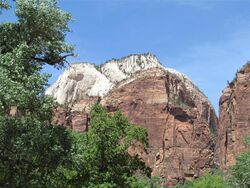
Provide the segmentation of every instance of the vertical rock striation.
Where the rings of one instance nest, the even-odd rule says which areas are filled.
[[[248,62],[242,69],[237,72],[236,77],[223,91],[220,100],[220,114],[219,118],[218,141],[218,145],[217,152],[219,163],[222,168],[227,168],[235,163],[236,156],[243,152],[247,150],[249,146],[247,146],[246,139],[250,137],[250,62]]]
[[[199,91],[187,80],[181,78],[176,75],[164,70],[158,68],[154,68],[135,75],[136,79],[127,80],[116,87],[106,96],[101,100],[101,104],[105,106],[111,111],[121,109],[131,122],[147,129],[149,137],[149,145],[148,154],[141,154],[146,163],[153,169],[152,175],[159,176],[164,179],[166,185],[173,185],[182,180],[191,179],[200,175],[206,170],[211,169],[214,165],[214,148],[215,144],[209,128],[213,128],[218,123],[213,109],[205,96]]]

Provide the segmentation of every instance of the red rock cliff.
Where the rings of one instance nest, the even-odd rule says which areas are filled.
[[[152,69],[136,75],[136,79],[121,86],[119,86],[108,95],[100,102],[110,110],[121,109],[131,122],[147,129],[149,137],[149,144],[148,155],[143,155],[144,159],[153,170],[152,174],[161,177],[166,181],[166,185],[174,185],[178,181],[186,179],[191,179],[200,175],[206,170],[210,169],[214,164],[214,148],[215,144],[209,128],[215,126],[217,122],[213,109],[207,99],[197,90],[175,75],[160,69]]]
[[[214,151],[215,145],[211,129],[214,129],[217,124],[217,119],[213,108],[208,100],[190,80],[185,76],[171,69],[166,69],[152,56],[145,55],[141,57],[135,56],[111,61],[101,67],[102,74],[106,75],[105,79],[98,79],[99,73],[95,72],[96,78],[92,76],[90,81],[83,76],[89,74],[82,74],[81,79],[72,81],[72,74],[76,77],[80,72],[74,69],[68,70],[66,75],[62,76],[56,84],[50,90],[50,94],[60,101],[69,101],[68,98],[77,100],[71,101],[69,111],[59,107],[56,110],[54,122],[62,124],[81,131],[87,131],[89,127],[89,110],[92,105],[99,102],[106,107],[110,112],[119,109],[128,117],[131,122],[147,129],[149,137],[149,146],[148,153],[143,152],[140,148],[133,152],[139,153],[145,161],[153,170],[152,174],[161,177],[164,181],[166,185],[173,185],[182,180],[187,179],[191,179],[202,174],[206,170],[211,169],[214,165]],[[102,86],[102,95],[98,95],[98,90],[94,86],[99,84]],[[86,66],[81,65],[86,73]],[[80,83],[82,79],[89,82]],[[63,84],[66,87],[60,89]],[[90,90],[92,93],[90,97]]]
[[[220,99],[220,114],[219,118],[218,141],[218,147],[217,151],[219,162],[222,168],[226,168],[234,164],[236,156],[243,152],[247,150],[246,144],[244,143],[248,136],[250,138],[250,62],[248,62],[241,70],[237,72],[236,77],[223,91],[222,95]]]

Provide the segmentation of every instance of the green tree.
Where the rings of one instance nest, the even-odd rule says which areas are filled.
[[[244,144],[247,150],[250,150],[250,136],[244,136],[243,144]]]
[[[1,15],[1,10],[4,9],[8,9],[9,7],[9,6],[6,0],[0,0],[0,13]]]
[[[163,186],[161,186],[161,182],[159,177],[150,177],[150,178],[144,175],[144,176],[140,174],[140,175],[135,176],[128,178],[127,184],[132,188],[163,188]]]
[[[175,186],[175,188],[226,188],[227,186],[226,182],[223,180],[223,176],[221,174],[217,173],[213,174],[212,173],[208,173],[198,178],[191,182],[187,182],[183,184],[178,184],[180,185]]]
[[[150,169],[145,166],[144,162],[140,159],[138,155],[129,155],[128,150],[129,147],[135,147],[135,144],[139,142],[145,147],[147,146],[147,133],[145,129],[136,126],[129,123],[126,117],[124,117],[120,111],[116,112],[112,114],[108,113],[106,109],[99,105],[96,105],[92,110],[91,115],[90,130],[85,134],[80,135],[81,139],[78,143],[78,150],[77,161],[81,164],[74,169],[80,169],[75,178],[82,182],[85,187],[134,187],[131,185],[139,182],[139,180],[135,177],[135,173],[140,173],[150,176]],[[80,168],[86,168],[83,170]]]
[[[236,163],[232,168],[231,174],[232,176],[230,180],[232,187],[247,188],[249,188],[250,186],[250,152],[247,152],[242,154],[236,158]]]
[[[65,58],[72,54],[73,48],[65,42],[65,33],[69,30],[67,26],[71,16],[58,8],[55,0],[17,0],[15,3],[15,12],[18,19],[17,23],[0,23],[0,30],[0,103],[0,187],[62,187],[67,181],[67,177],[62,169],[66,169],[70,162],[73,143],[71,134],[64,127],[51,125],[52,112],[53,102],[52,98],[45,96],[44,91],[49,75],[41,74],[42,66],[47,64],[59,67],[63,66],[67,62]],[[4,8],[8,8],[7,1],[0,1],[0,9]]]
[[[66,57],[73,55],[72,52],[73,48],[65,42],[65,33],[70,30],[67,25],[71,18],[69,14],[62,11],[58,8],[55,0],[17,0],[15,4],[16,6],[15,12],[18,19],[18,23],[4,23],[0,25],[0,78],[1,82],[0,89],[0,114],[2,115],[8,113],[11,106],[16,106],[22,115],[29,113],[41,115],[42,110],[45,106],[51,109],[51,101],[48,101],[48,97],[44,97],[44,87],[47,83],[48,75],[45,74],[41,75],[42,65],[47,64],[59,67],[63,66],[66,62]],[[44,116],[50,117],[47,112]]]
[[[67,132],[63,126],[54,126],[50,125],[46,126],[41,122],[31,117],[13,118],[8,118],[0,117],[0,161],[0,187],[56,187],[60,183],[55,181],[60,175],[56,169],[60,166],[66,166],[70,163],[69,159],[71,158],[70,153],[72,145],[72,140],[68,131]]]

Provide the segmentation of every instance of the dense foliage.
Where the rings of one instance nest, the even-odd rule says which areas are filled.
[[[72,53],[72,47],[64,42],[65,33],[68,29],[67,24],[70,19],[70,15],[58,9],[56,1],[50,0],[19,0],[15,2],[15,12],[18,19],[17,23],[0,23],[0,30],[0,102],[0,187],[56,187],[59,179],[63,179],[58,170],[59,167],[66,167],[70,162],[72,146],[72,137],[69,131],[63,127],[51,125],[52,109],[53,106],[52,99],[44,95],[44,89],[47,83],[48,75],[42,75],[40,72],[44,63],[55,65],[53,66],[63,65],[66,56]],[[7,1],[0,1],[0,9],[5,9],[9,8]]]
[[[175,188],[237,188],[249,188],[250,186],[250,153],[249,151],[245,153],[244,153],[237,157],[236,162],[236,164],[227,172],[223,174],[224,173],[208,173],[202,177],[198,178],[191,182],[186,182],[186,183],[175,186]]]
[[[92,109],[91,116],[90,129],[86,134],[73,133],[78,140],[76,147],[75,159],[76,163],[71,174],[74,174],[73,179],[75,183],[80,184],[84,187],[119,187],[123,188],[132,187],[142,187],[142,185],[157,184],[152,181],[148,181],[150,176],[150,171],[141,160],[138,155],[129,155],[128,150],[129,146],[131,149],[139,142],[144,145],[141,146],[146,148],[147,142],[147,134],[145,129],[130,124],[127,119],[119,111],[112,114],[108,113],[106,109],[99,105],[97,105]],[[144,175],[144,179],[138,177],[137,175]]]
[[[65,36],[65,32],[69,30],[67,24],[70,19],[70,15],[58,9],[56,1],[52,0],[42,0],[38,1],[34,0],[19,0],[15,2],[16,8],[16,15],[18,19],[18,23],[4,23],[0,24],[0,78],[1,82],[0,89],[0,114],[3,115],[9,112],[11,106],[16,106],[22,115],[28,114],[27,113],[38,116],[43,115],[43,118],[48,116],[48,109],[51,109],[49,98],[44,96],[44,87],[47,83],[48,75],[41,75],[40,73],[43,64],[47,63],[56,66],[56,67],[61,66],[66,62],[66,57],[72,54],[72,46],[71,46],[64,42]]]
[[[227,186],[226,182],[224,181],[222,175],[220,174],[216,174],[208,173],[203,176],[191,182],[188,182],[184,184],[180,184],[174,187],[177,188],[226,188]]]
[[[231,187],[248,188],[250,187],[250,151],[247,152],[237,157],[236,161],[236,165],[232,167],[232,172],[231,183],[233,186]]]
[[[54,181],[61,175],[57,171],[58,166],[67,166],[69,162],[72,140],[68,132],[61,126],[44,125],[41,121],[31,117],[20,117],[16,118],[0,117],[0,183],[0,187],[55,187],[58,182]]]

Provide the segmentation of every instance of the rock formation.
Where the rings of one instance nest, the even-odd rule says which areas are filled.
[[[143,153],[139,148],[134,152],[139,152],[143,159],[153,170],[152,174],[161,177],[166,185],[175,185],[179,180],[191,179],[201,174],[206,170],[214,167],[214,152],[215,144],[211,130],[216,129],[217,123],[217,119],[213,108],[205,95],[184,75],[172,69],[166,68],[161,65],[154,55],[150,54],[144,54],[140,55],[133,55],[117,60],[111,60],[102,65],[97,67],[93,65],[85,63],[73,65],[64,72],[56,82],[48,89],[46,93],[55,97],[58,103],[68,107],[58,107],[55,111],[54,123],[63,124],[77,130],[84,131],[89,130],[89,111],[92,105],[96,103],[100,103],[106,107],[110,112],[119,109],[128,117],[131,122],[147,129],[149,137],[149,146],[148,153]]]
[[[250,62],[248,62],[242,69],[237,72],[236,77],[223,91],[222,95],[220,99],[220,113],[218,135],[218,147],[217,151],[219,162],[222,168],[226,168],[233,165],[235,161],[236,156],[243,152],[247,150],[249,146],[246,142],[250,137],[250,75]]]

